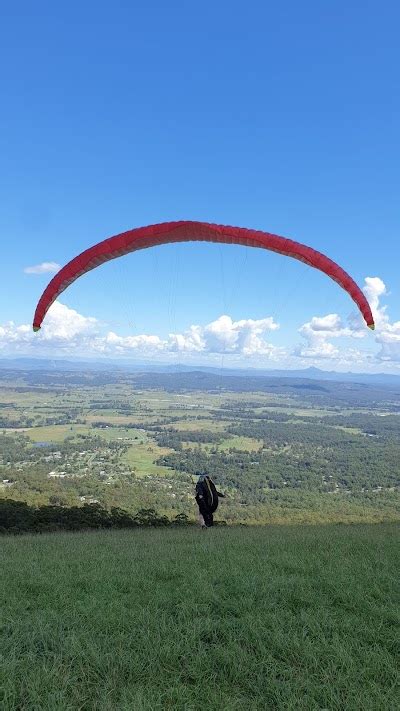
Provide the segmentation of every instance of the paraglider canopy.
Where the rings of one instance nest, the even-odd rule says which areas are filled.
[[[106,262],[134,251],[168,243],[198,241],[215,242],[261,248],[300,260],[309,266],[319,270],[337,282],[351,297],[358,307],[368,327],[374,329],[374,321],[370,306],[363,292],[349,274],[327,256],[303,244],[287,238],[266,232],[242,228],[190,221],[180,221],[159,224],[133,229],[109,238],[89,248],[70,261],[55,275],[46,288],[37,305],[33,322],[33,330],[38,331],[49,308],[62,292],[80,276]]]

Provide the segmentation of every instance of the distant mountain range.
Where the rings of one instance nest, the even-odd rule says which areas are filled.
[[[183,364],[165,364],[150,362],[135,363],[116,361],[73,360],[51,359],[39,359],[27,357],[0,359],[0,368],[10,370],[19,370],[30,371],[34,370],[57,371],[107,371],[149,373],[175,373],[202,372],[212,374],[246,377],[247,376],[253,377],[262,376],[282,378],[297,378],[312,380],[363,383],[375,384],[400,385],[400,375],[381,373],[374,374],[346,372],[326,371],[313,367],[297,370],[269,370],[253,368],[248,369],[191,365]]]

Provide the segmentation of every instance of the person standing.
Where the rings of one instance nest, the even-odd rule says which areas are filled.
[[[213,481],[208,475],[201,474],[196,484],[195,498],[199,509],[199,522],[202,529],[213,526],[213,515],[218,508],[219,498],[224,498],[224,493],[218,492]]]

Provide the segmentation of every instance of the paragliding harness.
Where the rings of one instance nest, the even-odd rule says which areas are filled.
[[[200,512],[204,519],[206,526],[210,526],[213,525],[213,515],[218,508],[219,498],[217,490],[214,483],[209,476],[205,476],[203,480],[196,483],[196,501],[199,507]]]

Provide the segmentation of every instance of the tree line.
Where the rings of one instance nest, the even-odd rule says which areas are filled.
[[[108,510],[99,504],[86,504],[82,506],[66,506],[44,505],[35,507],[24,502],[10,499],[0,499],[0,534],[42,533],[62,531],[75,531],[93,529],[113,529],[147,527],[157,527],[191,525],[188,516],[184,513],[179,513],[172,519],[160,514],[153,508],[144,508],[132,514],[118,507],[114,507]]]

